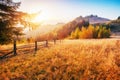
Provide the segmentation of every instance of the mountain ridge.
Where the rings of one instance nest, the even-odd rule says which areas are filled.
[[[89,15],[84,17],[80,16],[74,19],[74,21],[78,22],[83,20],[87,21],[91,24],[104,23],[111,21],[111,20],[106,18],[100,17],[99,17],[96,15]]]

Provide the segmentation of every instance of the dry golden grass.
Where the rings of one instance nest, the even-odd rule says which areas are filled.
[[[35,54],[32,53],[19,55],[11,58],[0,61],[0,80],[10,80],[8,79],[15,80],[120,80],[120,41],[118,40],[106,39],[100,40],[96,40],[90,39],[92,40],[64,40],[63,43],[59,44],[56,45],[48,48],[44,48],[39,51]]]

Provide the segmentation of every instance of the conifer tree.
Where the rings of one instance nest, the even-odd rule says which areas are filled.
[[[0,3],[0,44],[5,44],[10,42],[11,41],[14,34],[13,32],[15,25],[16,24],[17,24],[19,20],[17,20],[21,18],[19,18],[21,14],[15,10],[19,7],[20,3],[15,3],[11,1],[13,0],[1,0]]]

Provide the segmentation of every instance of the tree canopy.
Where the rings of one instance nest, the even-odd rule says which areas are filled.
[[[5,0],[7,1],[4,0],[0,2],[0,44],[4,44],[9,43],[12,39],[13,31],[12,31],[14,28],[14,26],[17,22],[17,17],[16,10],[18,7],[20,3],[14,3],[10,1],[12,0]]]
[[[117,18],[120,19],[120,16]]]
[[[23,34],[21,32],[22,29],[17,29],[17,24],[29,26],[33,27],[31,28],[38,26],[38,24],[35,24],[31,22],[28,21],[30,21],[29,19],[34,17],[36,14],[32,14],[30,15],[26,13],[18,11],[16,10],[19,8],[20,4],[20,2],[16,3],[11,0],[4,0],[0,1],[0,44],[6,44],[10,42],[11,42],[15,35],[16,36]]]

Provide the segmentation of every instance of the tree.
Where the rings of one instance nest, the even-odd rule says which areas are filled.
[[[22,34],[21,31],[23,30],[16,27],[18,23],[19,24],[27,26],[31,26],[34,27],[39,25],[37,24],[33,24],[33,23],[28,21],[28,20],[36,15],[37,14],[30,14],[32,15],[18,11],[17,10],[20,5],[20,2],[17,3],[13,2],[11,1],[13,0],[4,0],[0,1],[0,44],[6,44],[12,41],[14,37],[15,34],[17,36]]]
[[[118,18],[119,21],[120,17],[120,15]]]
[[[74,31],[72,31],[70,37],[71,39],[75,39]]]
[[[94,27],[93,32],[93,38],[98,38],[99,28],[99,26],[95,26],[97,27]]]
[[[99,27],[98,38],[103,38],[103,28],[101,27]]]
[[[74,33],[75,39],[79,39],[79,33],[80,31],[79,27],[77,27]]]
[[[82,38],[85,39],[87,35],[86,36],[87,30],[87,28],[83,26],[82,26],[80,34],[80,37],[78,38]]]
[[[71,38],[75,39],[79,39],[79,36],[80,30],[78,26],[75,30],[75,32],[74,30],[71,34]]]
[[[93,34],[94,26],[90,25],[89,25],[87,29],[86,34],[87,36],[85,37],[89,39],[93,38]]]
[[[10,0],[2,0],[0,3],[0,44],[4,44],[9,43],[12,39],[13,31],[12,30],[14,29],[14,25],[17,23],[17,19],[18,13],[17,15],[16,10],[20,4],[21,3],[15,3]]]

